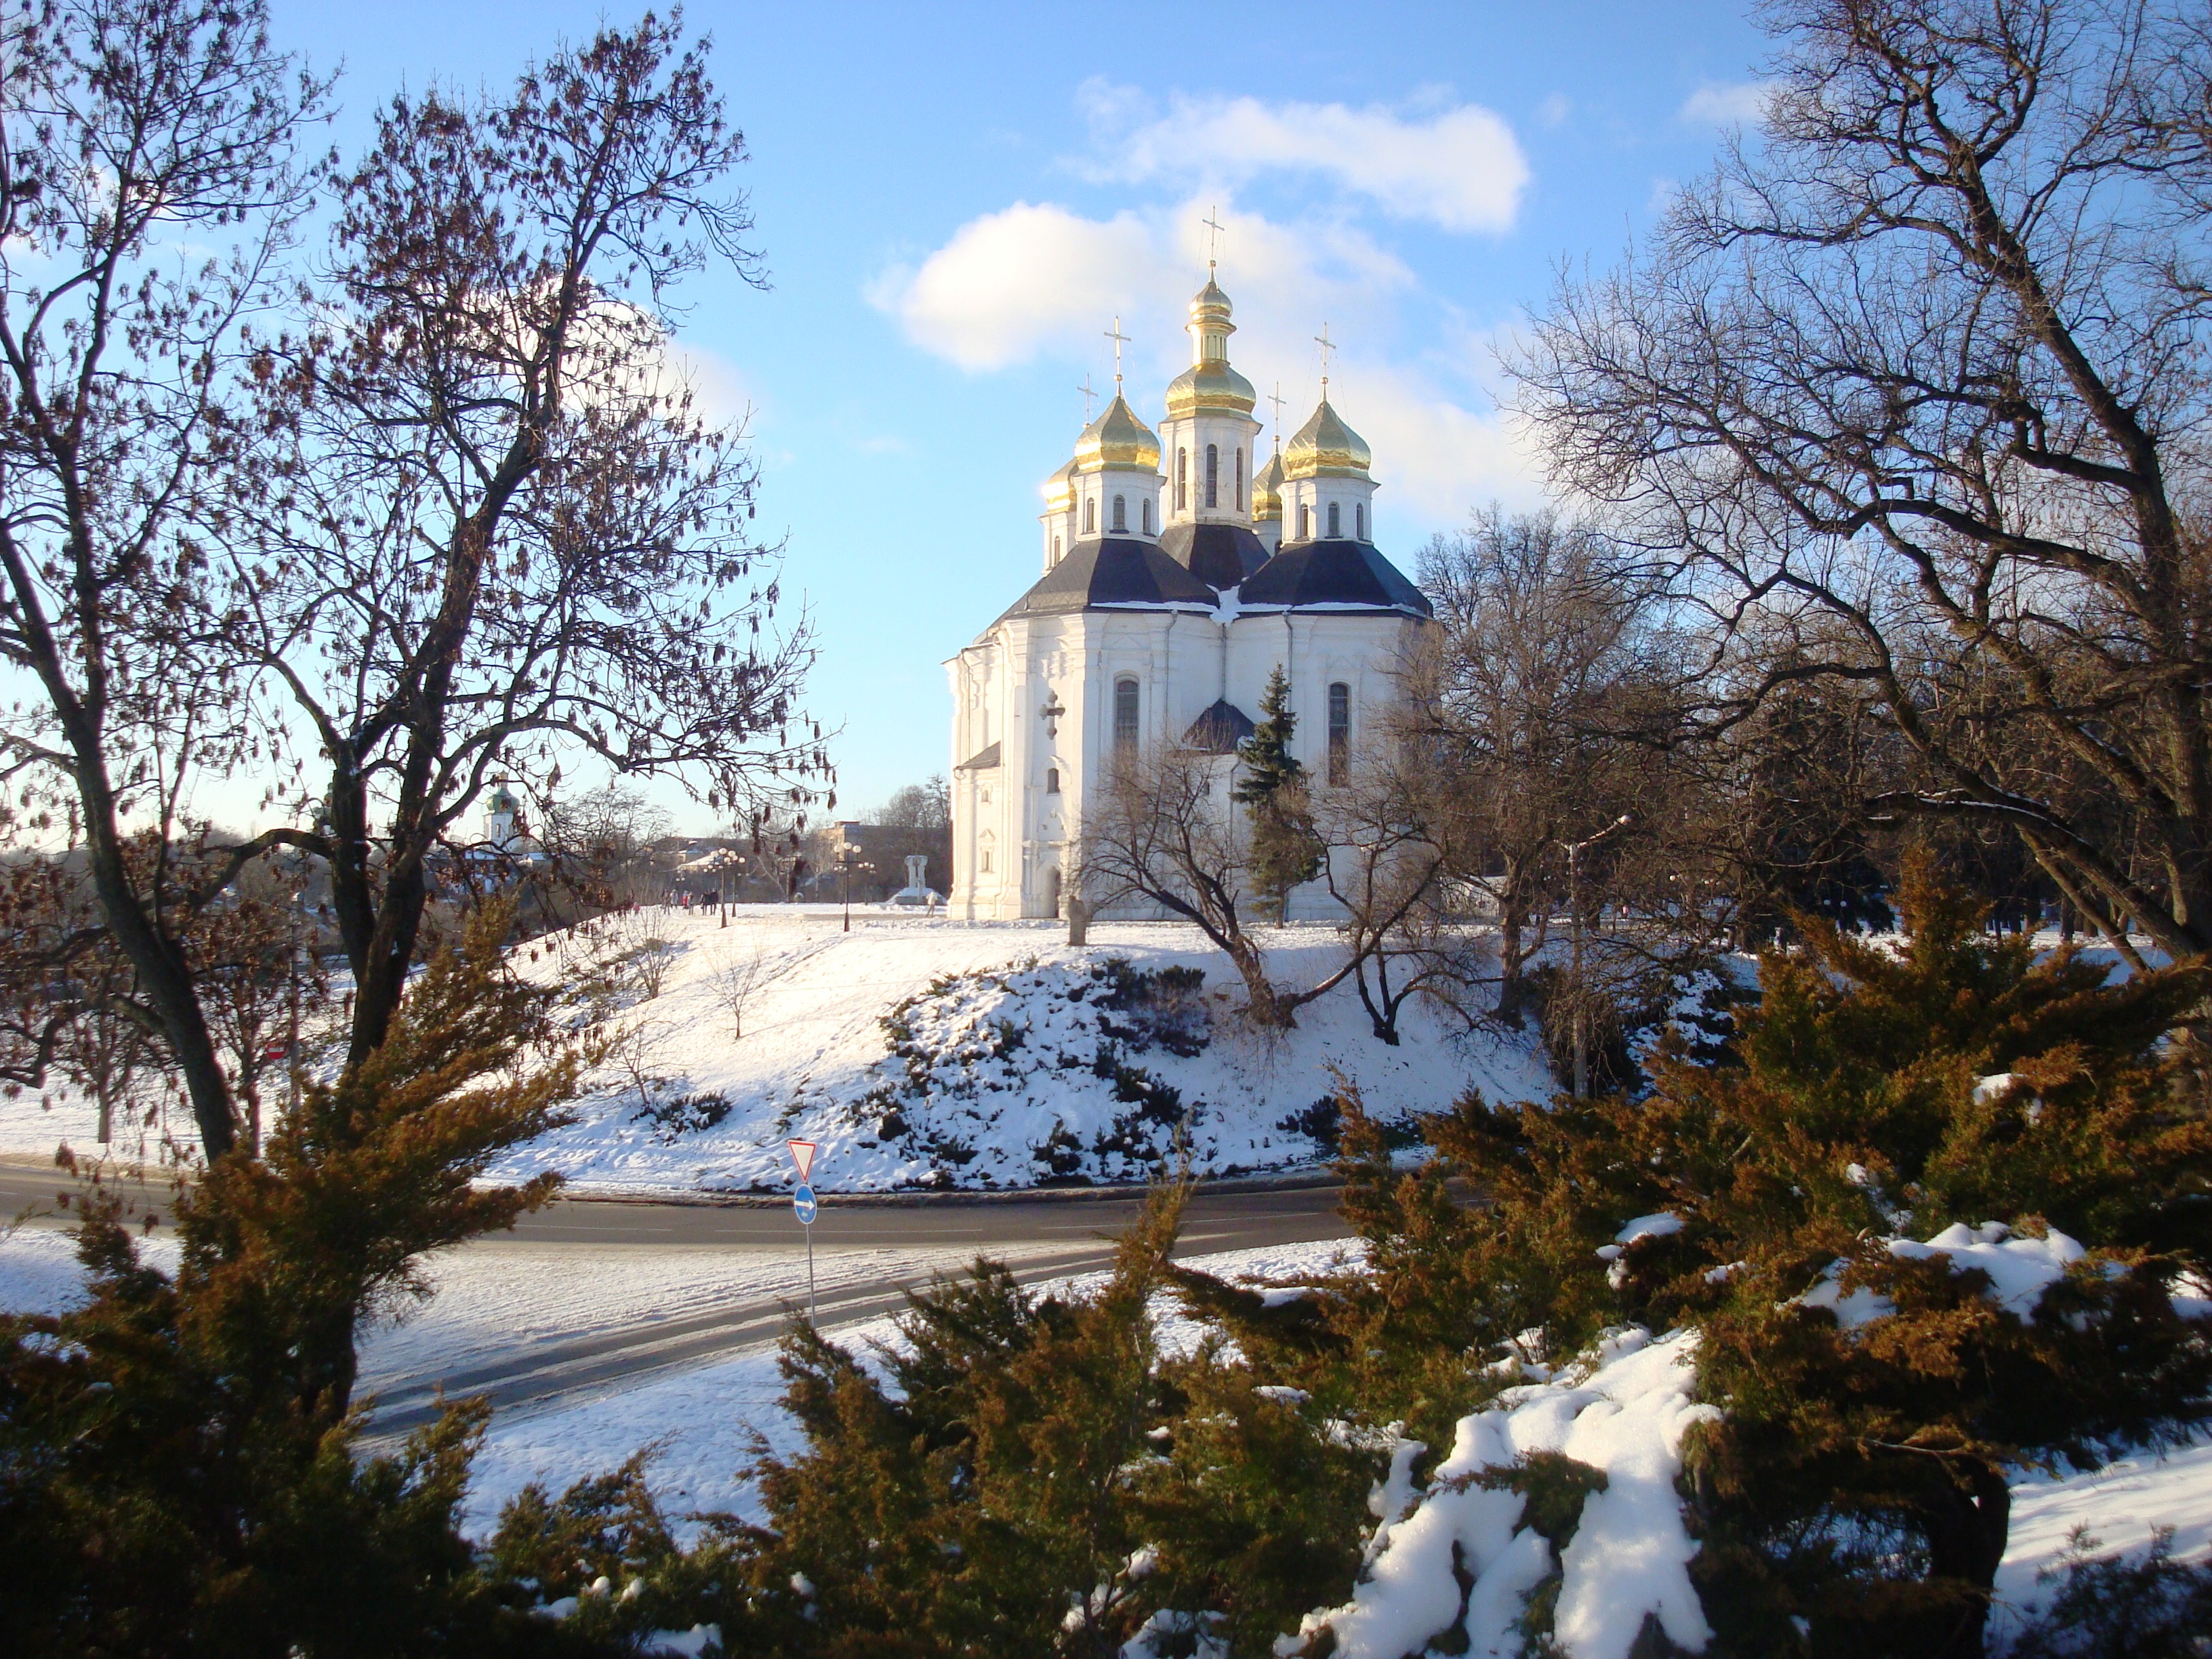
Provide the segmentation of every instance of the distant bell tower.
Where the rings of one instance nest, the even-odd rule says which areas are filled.
[[[487,808],[487,841],[495,850],[505,851],[513,850],[527,834],[520,803],[503,777],[495,781]]]

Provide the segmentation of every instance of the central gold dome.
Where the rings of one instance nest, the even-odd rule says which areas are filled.
[[[1340,418],[1324,396],[1317,410],[1291,440],[1284,453],[1284,476],[1291,478],[1335,477],[1368,477],[1372,454],[1366,442]]]
[[[1156,434],[1140,421],[1118,392],[1104,411],[1082,433],[1076,446],[1073,465],[1075,472],[1088,474],[1110,467],[1133,468],[1157,471],[1161,459],[1161,447]]]
[[[1194,338],[1194,364],[1170,383],[1165,401],[1170,419],[1187,418],[1200,413],[1249,416],[1257,401],[1254,387],[1227,362],[1227,336],[1235,331],[1229,298],[1212,277],[1190,302],[1188,330]]]

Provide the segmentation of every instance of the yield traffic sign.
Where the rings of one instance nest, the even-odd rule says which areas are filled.
[[[787,1149],[794,1163],[801,1183],[807,1183],[811,1176],[811,1170],[817,1148],[817,1143],[805,1139],[793,1139],[787,1141]]]

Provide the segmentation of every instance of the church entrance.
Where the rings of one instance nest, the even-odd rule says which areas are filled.
[[[1047,915],[1053,919],[1059,919],[1061,914],[1062,870],[1056,862],[1048,866],[1046,870],[1044,895],[1047,907]]]

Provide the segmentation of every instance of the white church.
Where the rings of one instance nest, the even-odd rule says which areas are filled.
[[[953,695],[953,867],[949,912],[967,920],[1058,916],[1086,800],[1104,782],[1117,755],[1176,744],[1228,757],[1251,731],[1263,687],[1279,665],[1291,684],[1296,753],[1318,788],[1345,782],[1353,753],[1397,696],[1399,665],[1431,611],[1424,595],[1371,544],[1371,452],[1322,396],[1319,406],[1285,446],[1258,465],[1254,387],[1229,364],[1231,303],[1212,277],[1189,307],[1194,362],[1169,385],[1160,432],[1148,429],[1120,393],[1078,438],[1073,457],[1045,483],[1041,578],[947,665]]]

